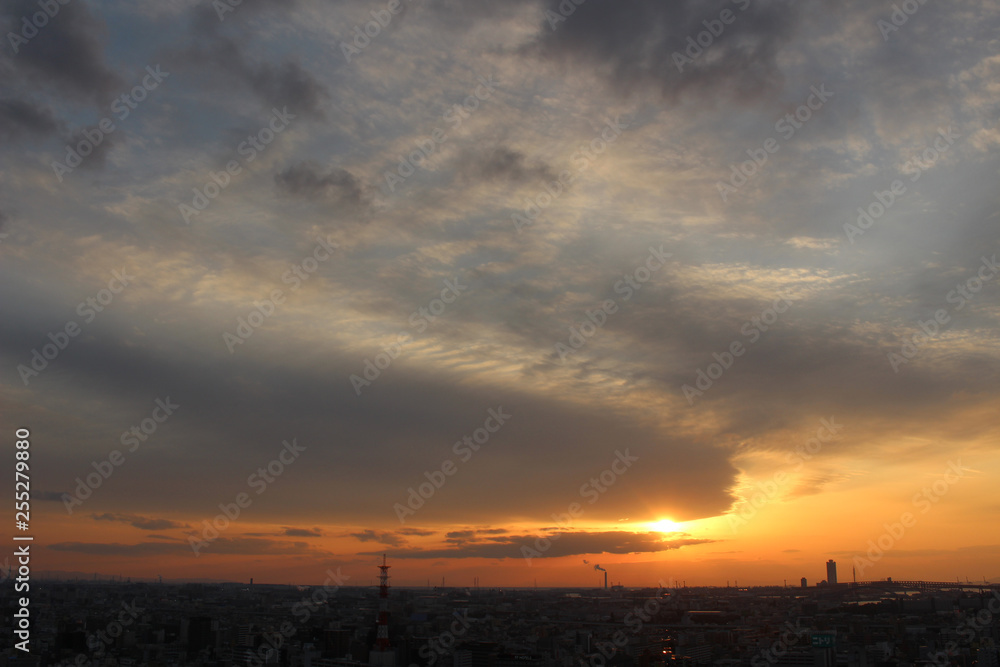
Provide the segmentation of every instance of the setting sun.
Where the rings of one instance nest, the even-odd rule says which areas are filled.
[[[676,532],[680,530],[680,524],[669,519],[662,519],[648,524],[650,529],[656,531],[666,533]]]

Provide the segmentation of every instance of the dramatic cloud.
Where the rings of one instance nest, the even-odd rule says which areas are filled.
[[[510,182],[516,184],[556,179],[557,175],[545,164],[530,164],[527,158],[524,154],[503,146],[487,149],[471,150],[461,156],[456,167],[461,174],[474,180],[481,180],[489,182]]]
[[[113,557],[117,556],[140,557],[165,555],[189,558],[193,556],[190,544],[170,544],[150,542],[131,544],[86,542],[59,542],[47,546],[51,550]],[[213,555],[297,555],[308,554],[316,556],[323,556],[325,552],[313,550],[306,542],[285,542],[255,538],[236,538],[218,537],[198,554],[202,557]]]
[[[280,190],[291,195],[306,197],[326,197],[338,202],[355,205],[362,205],[367,197],[363,185],[347,170],[334,168],[327,173],[321,173],[322,169],[319,165],[307,161],[290,167],[275,175],[275,182]]]
[[[59,5],[58,12],[41,27],[37,28],[30,18],[39,12],[39,4],[30,0],[14,0],[4,4],[0,19],[0,27],[5,35],[33,34],[25,25],[25,19],[35,33],[25,43],[19,42],[13,55],[6,48],[1,68],[15,74],[19,84],[37,89],[55,89],[58,94],[90,101],[99,106],[109,103],[125,82],[106,64],[104,55],[109,33],[106,23],[84,3],[74,2]],[[8,49],[14,49],[13,44],[8,44]]]
[[[32,499],[44,502],[63,502],[63,493],[47,491],[34,491],[30,494]]]
[[[547,535],[531,535],[509,536],[482,541],[462,542],[456,547],[441,549],[412,549],[396,550],[388,554],[394,558],[432,559],[441,558],[489,558],[496,559],[519,558],[554,558],[587,554],[620,554],[649,553],[674,550],[687,546],[709,543],[716,540],[684,538],[667,540],[657,533],[640,534],[621,531],[599,533],[559,532]],[[375,555],[375,552],[362,552],[362,555]]]
[[[562,14],[559,0],[548,0],[545,5],[544,25],[530,51],[565,66],[584,62],[616,89],[629,93],[651,89],[674,101],[689,92],[705,98],[722,97],[743,101],[766,99],[780,90],[784,79],[778,63],[778,55],[790,39],[801,9],[797,3],[782,1],[763,3],[746,0],[684,0],[668,3],[657,3],[646,0],[591,0],[579,5],[569,17]]]
[[[25,134],[34,135],[52,135],[59,129],[60,124],[50,108],[33,105],[30,101],[18,99],[6,99],[0,101],[0,137],[7,141],[15,141]]]
[[[169,555],[178,556],[190,551],[190,546],[179,544],[169,544],[149,542],[133,544],[86,542],[59,542],[48,545],[49,549],[59,552],[69,552],[102,556],[121,556],[144,557],[162,555]]]
[[[212,32],[201,38],[201,43],[180,55],[178,62],[186,72],[202,69],[207,62],[214,73],[211,79],[240,84],[252,92],[265,109],[287,107],[292,113],[315,119],[322,119],[326,116],[321,106],[330,95],[327,87],[295,60],[290,59],[275,64],[253,60],[247,53],[249,49],[234,39],[218,33]]]
[[[143,530],[162,530],[172,528],[185,528],[188,526],[181,522],[164,519],[160,519],[131,514],[121,514],[105,513],[103,514],[93,514],[92,518],[97,521],[109,521],[126,523],[136,528]]]
[[[457,539],[470,538],[476,535],[475,531],[469,530],[464,531],[454,531],[446,533],[446,539]]]
[[[392,546],[399,546],[405,543],[405,539],[392,533],[370,530],[366,530],[359,533],[350,533],[351,536],[362,542],[367,542],[372,541]]]

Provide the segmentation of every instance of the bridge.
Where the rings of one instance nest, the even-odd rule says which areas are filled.
[[[905,589],[924,591],[951,589],[967,589],[1000,591],[1000,583],[974,582],[969,581],[963,582],[943,582],[882,580],[878,581],[843,582],[833,585],[838,588],[877,588],[898,590]]]

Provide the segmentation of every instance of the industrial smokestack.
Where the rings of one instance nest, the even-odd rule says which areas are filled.
[[[604,587],[606,590],[608,586],[607,583],[607,571],[598,564],[594,564],[594,570],[596,571],[600,571],[604,572]]]

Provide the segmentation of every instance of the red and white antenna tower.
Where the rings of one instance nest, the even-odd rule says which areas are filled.
[[[390,645],[388,631],[389,627],[388,622],[389,615],[388,606],[388,594],[389,586],[388,582],[389,578],[388,571],[390,567],[386,563],[386,555],[383,553],[383,563],[378,566],[380,570],[379,581],[380,581],[379,594],[380,601],[379,606],[379,612],[377,630],[377,636],[375,648],[379,651],[390,651]]]

